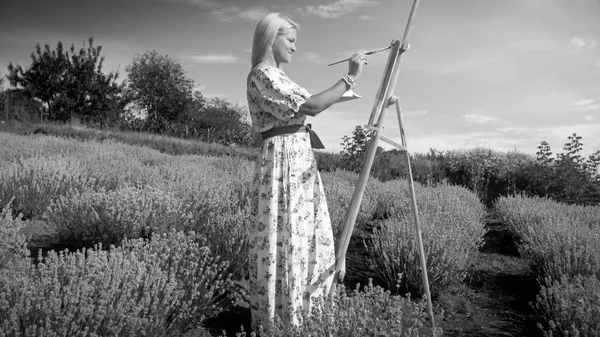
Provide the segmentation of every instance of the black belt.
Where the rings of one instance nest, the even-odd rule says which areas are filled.
[[[315,132],[311,128],[311,124],[305,124],[307,125],[299,124],[294,124],[285,126],[273,128],[261,133],[262,139],[263,140],[279,135],[287,134],[291,134],[301,132],[308,132],[310,136],[311,147],[317,149],[323,149],[325,148],[323,144]]]

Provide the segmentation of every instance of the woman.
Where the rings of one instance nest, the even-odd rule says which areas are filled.
[[[252,211],[254,221],[250,236],[250,296],[253,331],[257,331],[261,325],[265,329],[277,314],[287,326],[299,324],[299,310],[308,310],[315,298],[328,293],[332,283],[335,260],[333,233],[323,188],[311,144],[312,137],[313,146],[322,147],[318,138],[304,123],[307,116],[316,116],[339,100],[346,91],[353,87],[367,61],[367,56],[357,52],[349,62],[349,71],[330,88],[318,94],[312,95],[289,79],[282,70],[283,64],[290,62],[295,51],[298,25],[288,18],[278,13],[272,13],[265,16],[258,24],[255,31],[252,52],[252,68],[247,79],[247,98],[254,129],[262,135],[263,141],[261,156],[257,162],[254,179],[256,193]]]

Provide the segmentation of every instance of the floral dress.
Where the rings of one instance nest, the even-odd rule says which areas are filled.
[[[298,311],[302,309],[309,310],[315,298],[328,293],[332,285],[335,260],[333,233],[323,187],[311,146],[309,134],[304,132],[290,134],[280,135],[266,139],[263,143],[261,154],[256,164],[254,179],[255,197],[252,208],[254,219],[250,233],[250,252],[249,279],[252,325],[254,332],[261,326],[266,329],[277,314],[287,326],[300,324]],[[273,67],[253,68],[248,77],[247,97],[254,130],[260,133],[275,127],[304,123],[306,116],[296,114],[303,103],[312,95],[291,81],[280,69]]]

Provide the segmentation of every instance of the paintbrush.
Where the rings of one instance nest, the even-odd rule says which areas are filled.
[[[379,52],[384,51],[391,48],[392,47],[390,44],[390,46],[383,48],[366,52],[363,54],[368,55],[374,54]],[[341,63],[347,61],[348,61],[352,58],[348,58],[346,59],[329,64],[328,66],[330,66]]]

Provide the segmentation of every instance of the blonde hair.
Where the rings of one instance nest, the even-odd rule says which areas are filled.
[[[277,35],[284,33],[286,29],[291,28],[298,29],[299,25],[287,17],[279,13],[269,13],[259,21],[255,29],[252,49],[251,64],[252,68],[264,60],[269,53],[271,53],[271,48]]]

